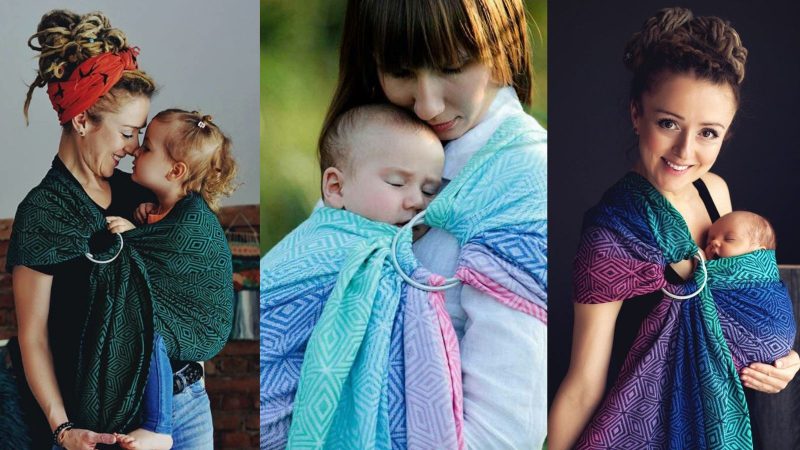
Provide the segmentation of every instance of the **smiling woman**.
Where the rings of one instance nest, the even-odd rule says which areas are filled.
[[[42,11],[35,5],[3,5],[0,20],[11,41],[7,67],[16,81],[1,86],[3,117],[31,118],[29,127],[11,119],[0,124],[9,139],[0,169],[3,182],[2,217],[12,216],[16,210],[3,279],[12,280],[14,305],[0,315],[15,314],[17,319],[0,338],[19,336],[10,343],[14,372],[18,374],[33,448],[92,448],[97,444],[115,442],[124,447],[212,448],[214,441],[209,398],[201,381],[203,373],[200,363],[218,353],[227,339],[231,325],[232,293],[231,259],[224,233],[202,196],[194,194],[160,223],[115,235],[107,232],[109,216],[133,218],[134,210],[155,198],[122,170],[139,147],[157,84],[148,74],[158,72],[158,80],[168,86],[155,102],[199,102],[233,123],[232,130],[241,146],[235,154],[253,171],[241,178],[253,189],[250,203],[255,203],[257,127],[257,26],[257,3],[189,8],[182,2],[160,6],[157,14],[141,15],[146,0],[136,5],[114,4],[106,11],[81,14],[64,10]],[[214,79],[234,70],[238,81],[211,90],[197,72]],[[183,247],[189,233],[202,234],[203,246]],[[213,182],[229,172],[214,164],[207,164]],[[199,30],[219,37],[196,46]],[[170,264],[164,284],[160,280],[165,254]],[[159,442],[144,439],[144,431],[163,436]],[[171,23],[168,45],[161,30]],[[151,358],[160,348],[170,358]],[[161,301],[170,301],[169,312],[160,306]],[[168,227],[181,217],[181,227]]]
[[[567,373],[551,370],[551,386],[558,386],[549,414],[549,448],[751,448],[753,443],[743,388],[774,392],[794,376],[800,366],[797,353],[791,350],[794,328],[788,296],[780,283],[774,253],[749,247],[749,255],[705,261],[701,251],[712,223],[732,210],[726,181],[709,171],[716,162],[739,107],[748,51],[731,23],[717,16],[698,16],[683,8],[666,8],[649,17],[639,31],[630,36],[621,58],[632,73],[626,105],[633,125],[625,133],[634,138],[632,171],[615,183],[583,217],[571,217],[574,234],[581,227],[577,254],[562,247],[565,236],[554,238],[554,289],[563,300],[572,293],[574,312],[571,357]],[[596,186],[612,163],[596,163],[597,159],[609,160],[608,153],[574,129],[589,130],[588,122],[575,117],[575,112],[607,106],[593,100],[598,86],[605,88],[610,79],[577,74],[571,88],[583,93],[560,112],[564,122],[558,136],[578,141],[575,151],[558,157],[562,168],[568,166],[571,177],[552,179],[560,188],[552,190],[561,210],[575,208],[576,199],[564,200],[577,192],[585,203],[594,194],[584,186]],[[551,339],[551,367],[559,369],[566,352],[561,339]],[[591,12],[574,25],[561,18],[566,34],[588,23],[608,25]],[[759,277],[758,312],[745,306],[755,272]],[[607,122],[592,137],[617,137]],[[754,352],[742,357],[740,350],[755,341]],[[566,258],[574,265],[571,280],[568,275]],[[759,334],[765,329],[772,330],[767,337]],[[569,315],[562,309],[558,321]],[[588,183],[575,183],[576,176]]]
[[[643,93],[640,100],[631,102],[631,116],[634,132],[639,138],[639,159],[635,166],[635,170],[645,176],[667,199],[684,196],[688,181],[692,181],[706,174],[711,168],[716,160],[737,108],[736,98],[729,84],[717,84],[701,78],[690,72],[685,74],[664,75],[660,82]],[[725,201],[725,196],[719,195],[716,201]]]

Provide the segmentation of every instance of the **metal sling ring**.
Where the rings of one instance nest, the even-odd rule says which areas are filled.
[[[115,233],[119,239],[120,246],[118,250],[114,256],[109,259],[104,261],[95,259],[93,254],[89,252],[85,252],[85,257],[94,263],[101,264],[107,264],[113,261],[118,257],[122,250],[124,244],[122,236],[120,233]]]
[[[391,250],[391,260],[394,268],[404,281],[413,287],[425,291],[443,291],[458,285],[461,281],[454,277],[446,279],[443,285],[435,286],[420,283],[412,278],[404,272],[399,263],[397,256],[397,249],[400,235],[408,229],[409,230],[416,225],[424,222],[425,210],[419,213],[400,229],[395,235],[392,241]]]
[[[662,292],[669,297],[676,300],[687,300],[694,297],[700,293],[706,287],[707,281],[707,271],[705,263],[705,258],[703,254],[702,250],[698,249],[697,253],[693,257],[699,261],[701,270],[703,274],[703,280],[701,286],[694,292],[688,295],[679,295],[671,293],[664,288],[660,288]]]

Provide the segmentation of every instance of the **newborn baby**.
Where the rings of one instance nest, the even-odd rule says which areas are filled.
[[[768,221],[760,215],[746,211],[735,211],[723,216],[712,224],[708,232],[705,254],[708,259],[713,259],[737,256],[761,249],[776,249],[776,240],[774,230]]]

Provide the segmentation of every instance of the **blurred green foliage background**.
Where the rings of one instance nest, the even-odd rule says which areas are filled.
[[[334,91],[338,70],[339,43],[347,0],[261,0],[261,100],[260,129],[261,142],[260,175],[261,252],[264,253],[307,217],[320,197],[318,165],[316,159],[316,144],[324,116]],[[530,32],[533,44],[535,80],[534,103],[529,111],[543,126],[547,125],[547,2],[543,0],[526,0]]]

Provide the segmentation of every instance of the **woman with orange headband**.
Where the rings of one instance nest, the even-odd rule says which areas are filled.
[[[129,174],[115,170],[120,160],[138,149],[140,131],[146,124],[155,83],[151,77],[138,69],[136,58],[140,49],[128,45],[125,34],[112,26],[100,12],[79,15],[62,9],[45,13],[28,45],[40,54],[38,75],[28,90],[24,111],[26,117],[32,94],[37,87],[45,87],[62,129],[58,152],[44,181],[27,196],[17,213],[9,253],[8,270],[13,272],[13,287],[18,320],[20,357],[26,380],[35,402],[29,400],[26,412],[33,449],[48,446],[51,436],[56,448],[78,449],[95,448],[97,444],[129,443],[129,438],[113,434],[136,428],[136,411],[144,390],[150,358],[150,348],[143,352],[137,368],[125,368],[134,373],[130,379],[124,374],[87,370],[86,351],[89,339],[106,339],[107,345],[134,345],[131,351],[140,350],[116,329],[110,327],[108,337],[97,338],[98,331],[84,326],[98,309],[91,295],[102,281],[96,279],[95,259],[107,248],[116,248],[117,242],[112,234],[98,232],[90,236],[86,257],[63,257],[64,249],[56,246],[38,246],[30,240],[29,223],[45,221],[47,228],[60,233],[72,222],[90,217],[119,216],[130,218],[139,204],[152,199],[149,193],[131,181]],[[172,371],[176,369],[183,383],[174,396],[170,386],[166,395],[175,403],[166,414],[175,416],[180,423],[173,424],[174,448],[210,448],[213,439],[209,401],[203,390],[199,393],[190,385],[199,385],[195,363],[167,361],[166,381],[172,386]],[[81,207],[90,210],[76,217],[60,217],[51,210],[35,211],[36,201],[59,195],[72,195],[87,199]],[[87,399],[95,401],[102,407],[87,412]],[[58,179],[60,190],[45,185],[48,179]],[[114,425],[96,425],[94,430],[83,429],[97,423]],[[107,364],[113,368],[113,357]]]

